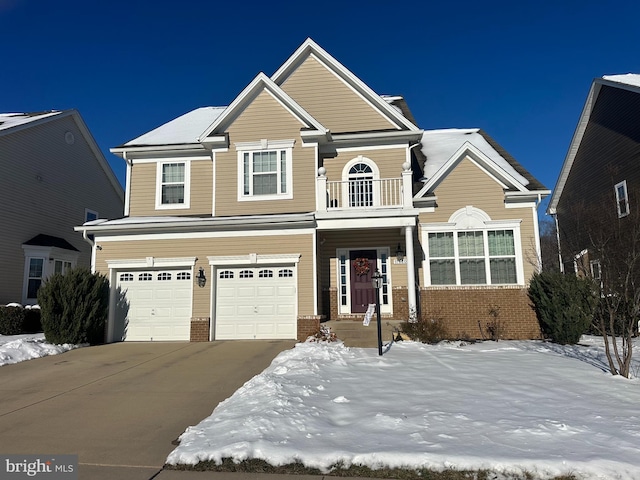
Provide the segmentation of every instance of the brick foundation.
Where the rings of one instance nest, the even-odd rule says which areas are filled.
[[[190,334],[190,342],[208,342],[210,337],[210,317],[191,317]]]
[[[450,335],[454,338],[463,338],[478,339],[491,337],[487,327],[494,319],[490,314],[490,309],[494,308],[498,312],[497,319],[501,326],[502,334],[499,338],[506,339],[534,339],[541,338],[540,328],[534,311],[530,304],[526,289],[512,287],[494,288],[478,287],[456,288],[436,288],[432,287],[420,290],[421,318],[437,317],[443,319]]]
[[[316,315],[309,315],[307,316],[299,316],[297,319],[297,340],[300,342],[304,342],[308,337],[317,333],[320,327],[320,323],[324,316]]]

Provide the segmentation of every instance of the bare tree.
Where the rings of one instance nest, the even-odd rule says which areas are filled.
[[[555,221],[552,218],[547,217],[540,222],[540,245],[541,255],[542,271],[550,272],[555,271],[555,272],[560,271],[560,264],[558,248],[558,244]]]
[[[576,205],[574,213],[572,234],[567,236],[567,245],[574,245],[573,254],[578,274],[593,277],[595,289],[599,297],[599,304],[594,317],[593,326],[603,338],[608,364],[612,374],[629,378],[632,354],[632,340],[637,330],[640,312],[640,205],[627,205],[628,213],[621,215],[616,206],[616,199],[608,197],[586,209],[584,205]],[[639,192],[629,198],[640,199]]]

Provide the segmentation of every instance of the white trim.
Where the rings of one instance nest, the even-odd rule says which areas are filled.
[[[538,214],[537,205],[532,208],[532,217],[534,229],[534,237],[536,252],[536,271],[539,272],[542,270],[542,256],[540,240]]]
[[[107,265],[110,270],[135,269],[170,268],[193,267],[197,261],[197,257],[165,258],[147,257],[140,259],[118,259],[106,260]]]
[[[216,158],[216,152],[212,152],[212,193],[211,191],[212,197],[212,205],[211,216],[215,218],[216,212],[216,195],[217,191],[216,178],[217,165]]]
[[[367,146],[357,147],[339,147],[335,148],[336,152],[341,153],[345,153],[357,151],[373,151],[377,150],[398,149],[407,149],[407,144],[390,144],[386,145]]]
[[[242,202],[284,200],[293,199],[293,142],[289,140],[277,141],[270,141],[265,139],[258,142],[259,147],[255,149],[244,148],[246,145],[237,144],[237,174],[238,182],[237,201]],[[281,184],[281,152],[285,152],[285,160],[286,192],[273,194],[254,194],[252,190],[254,172],[252,168],[249,179],[250,194],[244,194],[244,155],[249,155],[249,164],[252,165],[252,155],[256,153],[272,151],[277,152],[277,186],[279,191]],[[274,146],[281,142],[286,146],[278,147]],[[248,144],[256,145],[256,142],[245,142]]]
[[[207,256],[210,265],[216,266],[249,265],[293,265],[298,264],[302,255],[300,254],[261,254],[253,253],[246,255],[220,256]]]
[[[382,262],[381,257],[384,253],[387,258],[387,288],[388,302],[383,305],[381,297],[381,313],[389,314],[393,313],[393,288],[390,247],[384,247],[368,246],[362,247],[336,248],[336,258],[335,256],[336,272],[337,299],[338,314],[353,315],[352,309],[351,288],[351,264],[350,255],[351,251],[366,250],[371,250],[376,252],[376,267],[382,274]],[[347,304],[342,306],[341,302],[341,288],[342,286],[340,278],[340,259],[341,255],[345,255],[346,261],[345,276],[346,280]]]
[[[267,150],[282,149],[293,148],[295,144],[295,139],[288,140],[290,139],[277,140],[261,139],[260,141],[240,142],[235,142],[234,145],[237,151],[243,151],[247,150],[252,151],[260,151]]]
[[[126,161],[126,172],[125,187],[124,210],[124,216],[129,216],[130,212],[131,183],[132,169],[132,164],[128,161]]]
[[[255,230],[233,231],[218,231],[188,232],[180,233],[178,232],[150,234],[136,234],[108,235],[97,237],[95,241],[104,242],[133,241],[164,240],[198,239],[211,238],[239,238],[255,236],[260,237],[266,237],[284,235],[288,236],[295,235],[312,235],[316,229],[307,229],[277,230]]]
[[[210,161],[212,157],[208,155],[206,156],[164,156],[160,157],[146,158],[132,159],[131,162],[133,164],[145,164],[161,162],[168,163],[183,163],[189,161]]]
[[[313,303],[314,315],[318,315],[318,274],[317,276],[318,268],[318,259],[317,236],[317,231],[314,231],[314,234],[312,238],[312,244],[313,252],[312,256],[313,280]]]
[[[190,160],[176,159],[161,161],[157,161],[156,176],[156,185],[155,206],[156,210],[165,210],[186,209],[190,209],[190,177],[191,179],[190,170]],[[184,203],[180,204],[162,204],[162,167],[169,164],[184,164]]]
[[[618,216],[618,218],[622,218],[630,214],[629,199],[627,186],[626,179],[624,181],[617,183],[614,187],[616,202],[616,209]],[[619,195],[619,188],[623,186],[624,193],[625,211],[623,212],[620,207],[621,199]]]
[[[414,215],[405,217],[398,216],[398,211],[390,212],[389,216],[368,215],[371,211],[360,211],[360,215],[351,217],[343,216],[343,218],[325,218],[317,220],[317,230],[340,230],[363,229],[375,227],[380,228],[399,227],[412,226],[416,224],[416,219]]]
[[[43,283],[49,277],[55,273],[55,261],[63,261],[71,264],[71,268],[76,267],[80,253],[79,251],[62,249],[57,247],[50,246],[28,245],[22,245],[24,260],[24,266],[22,284],[22,295],[21,300],[23,304],[31,303],[37,298],[33,297],[27,297],[28,289],[29,269],[30,259],[35,258],[39,258],[43,259],[42,273],[40,277]]]

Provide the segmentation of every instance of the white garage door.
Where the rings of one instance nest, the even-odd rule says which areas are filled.
[[[239,268],[222,268],[217,271],[215,334],[215,339],[296,339],[296,286],[295,269],[291,267],[262,267],[254,268],[243,267]]]
[[[149,270],[125,272],[118,273],[118,286],[125,295],[129,304],[125,334],[125,341],[189,341],[190,335],[191,301],[192,283],[190,270],[168,270]]]

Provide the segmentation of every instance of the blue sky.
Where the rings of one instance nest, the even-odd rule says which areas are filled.
[[[181,2],[123,0],[0,0],[0,33],[4,39],[0,63],[0,113],[77,108],[123,184],[125,174],[124,162],[107,151],[197,107],[227,105],[261,71],[270,76],[308,36],[314,40],[379,94],[403,94],[421,129],[482,127],[549,188],[553,188],[593,77],[609,74],[640,73],[640,1],[607,2],[588,0],[519,2],[507,1],[410,2],[350,1],[297,2],[252,0],[229,2],[186,0]]]

